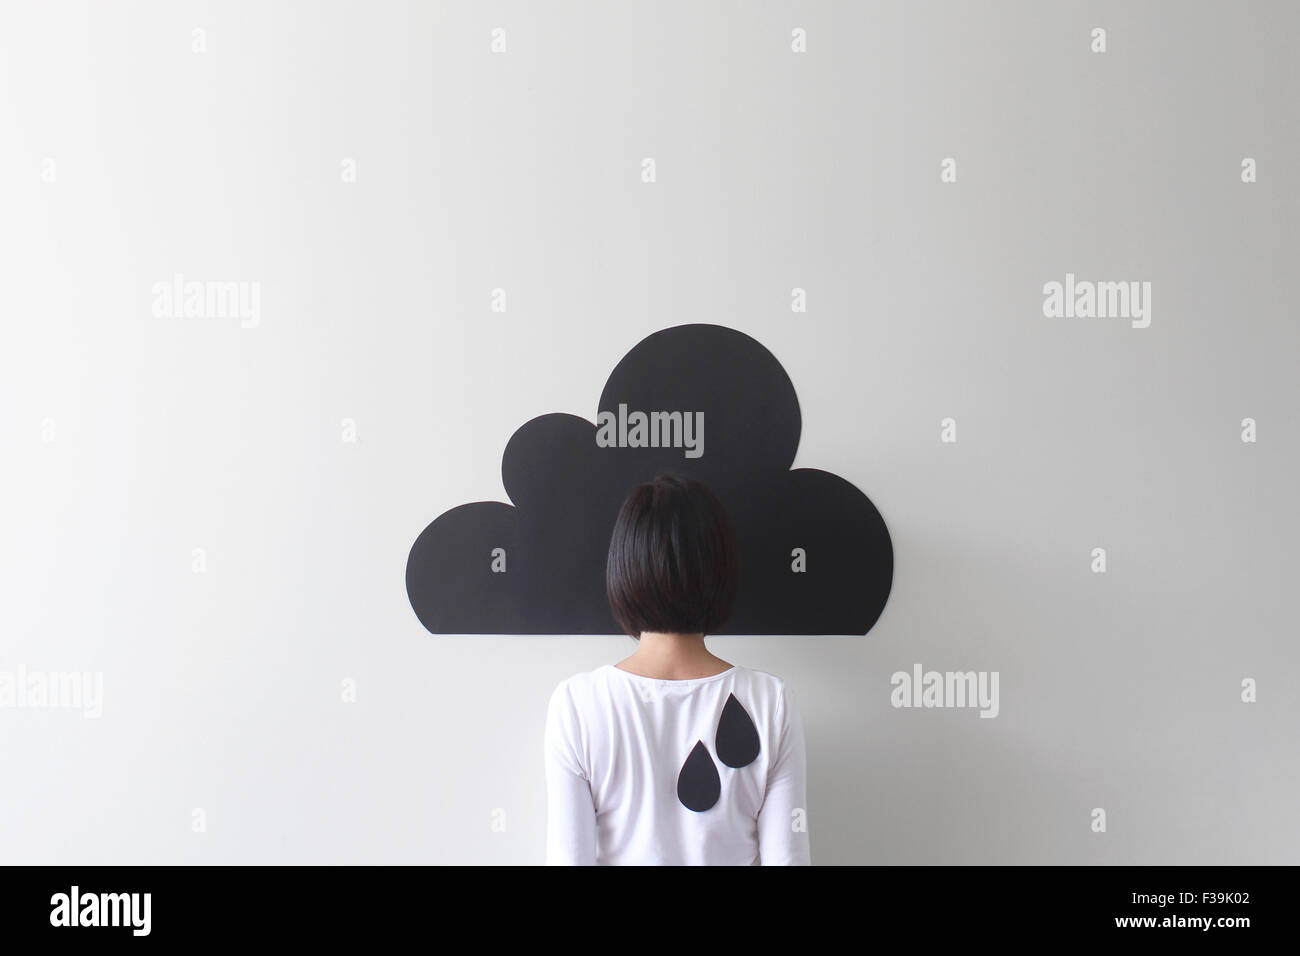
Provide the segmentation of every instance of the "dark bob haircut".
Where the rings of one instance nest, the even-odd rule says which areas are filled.
[[[709,488],[696,480],[666,472],[631,488],[617,517],[610,542],[606,572],[606,593],[615,619],[626,634],[638,639],[643,631],[679,633],[716,633],[731,613],[739,582],[738,553],[734,533],[722,504]]]

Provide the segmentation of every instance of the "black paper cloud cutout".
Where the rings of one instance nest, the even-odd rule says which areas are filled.
[[[712,324],[688,324],[661,330],[643,339],[614,367],[597,408],[618,417],[623,405],[632,435],[634,412],[674,411],[703,414],[703,433],[677,433],[686,447],[600,447],[597,423],[567,413],[544,414],[523,424],[508,442],[502,461],[503,484],[513,505],[489,500],[460,505],[437,517],[416,539],[408,559],[405,586],[420,623],[435,634],[621,634],[605,598],[604,577],[609,541],[617,513],[629,488],[667,470],[705,482],[721,500],[733,524],[740,551],[740,583],[734,610],[720,634],[867,634],[885,608],[892,582],[893,553],[890,535],[877,508],[855,485],[833,474],[812,468],[791,469],[801,433],[801,417],[794,385],[776,358],[756,340],[734,329]]]

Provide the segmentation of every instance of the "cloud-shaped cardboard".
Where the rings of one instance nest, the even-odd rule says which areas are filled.
[[[422,625],[435,634],[620,634],[604,594],[604,574],[610,536],[620,505],[630,487],[666,470],[698,479],[713,489],[730,515],[740,550],[740,584],[733,613],[720,634],[867,634],[885,608],[892,582],[893,548],[886,525],[873,503],[850,482],[823,470],[790,467],[798,447],[802,420],[793,384],[776,358],[756,340],[734,329],[712,324],[688,324],[661,330],[643,339],[616,365],[600,397],[598,423],[565,413],[544,414],[523,424],[507,443],[502,464],[503,485],[513,505],[489,500],[460,505],[437,517],[416,539],[407,561],[406,582],[409,599]],[[636,412],[682,411],[683,428],[664,434],[660,447],[637,447]]]

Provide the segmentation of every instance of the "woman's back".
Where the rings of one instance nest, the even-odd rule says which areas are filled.
[[[555,690],[549,703],[545,739],[548,815],[548,864],[807,865],[810,861],[805,804],[805,757],[802,721],[791,695],[781,678],[737,665],[711,676],[682,680],[662,680],[631,673],[611,664],[563,680]]]

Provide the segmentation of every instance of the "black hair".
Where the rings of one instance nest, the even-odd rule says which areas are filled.
[[[638,640],[642,631],[714,634],[731,614],[739,582],[738,552],[734,533],[722,503],[702,482],[666,471],[649,482],[636,485],[629,492],[619,512],[610,541],[606,571],[606,594],[616,621],[626,634]]]

